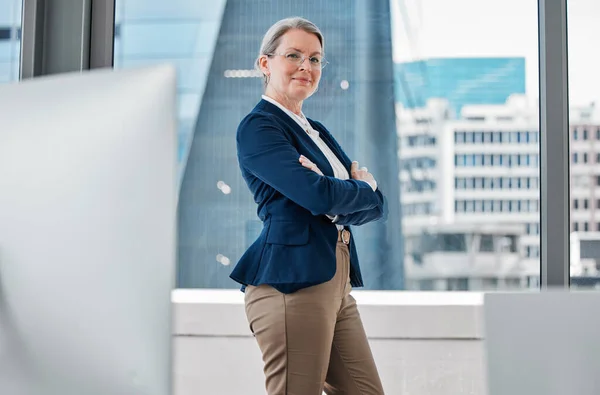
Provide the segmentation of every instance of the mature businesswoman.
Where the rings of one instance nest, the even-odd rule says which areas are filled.
[[[275,23],[264,36],[256,65],[264,76],[265,90],[262,99],[240,123],[237,133],[238,159],[242,174],[258,205],[258,215],[264,223],[263,231],[242,257],[230,277],[244,285],[247,318],[262,353],[268,394],[320,395],[324,391],[328,394],[383,394],[382,386],[354,299],[350,294],[352,286],[363,286],[355,244],[349,226],[362,224],[382,218],[384,200],[373,175],[350,160],[331,134],[321,123],[306,118],[302,112],[302,103],[317,90],[324,64],[324,36],[314,24],[302,18],[288,18]]]

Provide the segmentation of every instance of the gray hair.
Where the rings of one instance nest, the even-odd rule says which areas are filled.
[[[270,27],[263,38],[258,57],[255,62],[255,68],[262,73],[260,66],[260,57],[264,55],[272,55],[279,45],[281,40],[281,37],[290,30],[294,29],[298,29],[314,35],[318,38],[323,52],[324,52],[324,38],[319,28],[313,23],[301,17],[290,17],[277,22]],[[268,82],[268,76],[263,73],[263,79],[265,86]]]

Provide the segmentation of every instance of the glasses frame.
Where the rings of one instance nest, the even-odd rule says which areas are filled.
[[[291,63],[295,64],[299,67],[303,64],[307,58],[310,59],[311,57],[298,52],[292,52],[290,53],[274,53],[268,54],[266,55],[270,57],[275,56],[280,56],[284,57],[285,60]],[[311,62],[311,67],[319,67],[321,71],[322,70],[324,69],[329,62],[325,59],[326,58],[322,56],[321,61],[319,66],[313,65]],[[300,55],[301,57],[297,62],[293,61],[287,57],[287,56],[291,54],[292,53],[296,53]]]

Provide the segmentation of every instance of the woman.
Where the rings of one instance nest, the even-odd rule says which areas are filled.
[[[320,395],[324,391],[328,394],[383,394],[382,386],[354,299],[350,294],[352,287],[363,286],[356,250],[349,225],[359,225],[382,218],[384,197],[377,188],[377,182],[367,169],[350,160],[323,124],[306,118],[301,110],[303,102],[317,90],[324,64],[324,41],[321,32],[313,23],[301,18],[288,18],[275,23],[264,36],[256,66],[264,74],[265,92],[260,102],[240,123],[237,133],[238,159],[242,174],[258,205],[258,215],[264,223],[263,232],[242,257],[230,277],[244,285],[246,312],[250,327],[262,352],[268,394]]]

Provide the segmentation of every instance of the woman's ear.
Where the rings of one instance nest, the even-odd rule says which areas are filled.
[[[268,62],[268,58],[266,55],[262,55],[259,59],[259,66],[262,72],[266,75],[270,75],[269,65]]]

